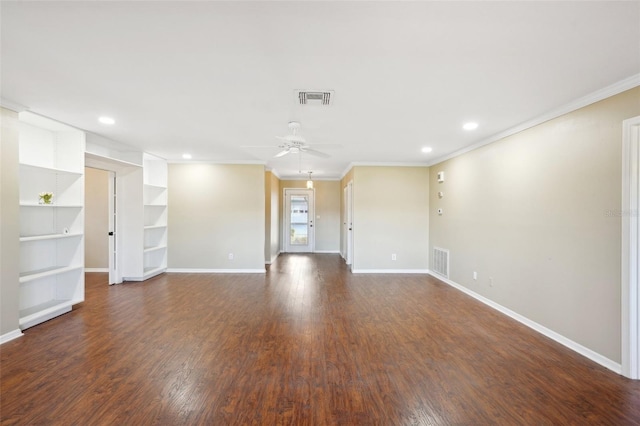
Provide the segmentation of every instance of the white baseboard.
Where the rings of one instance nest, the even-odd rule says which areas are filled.
[[[273,263],[274,263],[277,258],[281,253],[282,252],[279,252],[275,254],[270,260],[265,262],[265,264],[269,264],[269,265]]]
[[[317,250],[313,252],[316,254],[340,254],[340,251],[338,250]]]
[[[595,362],[616,373],[621,374],[622,369],[620,364],[562,335],[539,324],[499,304],[461,285],[441,276],[436,273],[431,272],[430,275],[459,290],[492,308],[508,316],[526,326],[534,330]]]
[[[85,272],[109,272],[109,269],[107,268],[85,268]]]
[[[0,344],[3,344],[7,342],[15,339],[24,335],[20,329],[17,329],[0,336]]]
[[[257,273],[266,273],[266,269],[211,269],[189,268],[170,268],[165,272],[174,273],[208,273],[212,274],[225,273],[248,273],[252,274]]]
[[[358,274],[429,274],[429,269],[352,269],[351,273]]]

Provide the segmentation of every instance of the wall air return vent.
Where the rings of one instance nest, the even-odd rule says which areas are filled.
[[[435,247],[433,249],[433,266],[432,271],[445,278],[449,278],[449,250],[444,249]]]
[[[305,90],[296,90],[295,93],[297,101],[300,105],[312,105],[329,106],[333,104],[334,92],[332,91]]]

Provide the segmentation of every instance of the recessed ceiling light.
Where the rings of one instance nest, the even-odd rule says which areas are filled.
[[[182,156],[183,159],[192,159],[192,155],[188,153],[184,153]]]
[[[463,125],[463,129],[468,131],[477,129],[478,125],[478,123],[474,122],[468,122]]]
[[[430,147],[424,147],[420,150],[424,153],[428,153],[432,152],[432,148]]]
[[[102,117],[99,117],[98,121],[103,124],[111,125],[115,124],[115,120],[113,118],[105,116],[100,116]]]

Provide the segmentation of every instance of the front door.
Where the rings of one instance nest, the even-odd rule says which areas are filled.
[[[284,239],[285,243],[284,247],[286,252],[314,252],[314,189],[285,189],[285,232]]]

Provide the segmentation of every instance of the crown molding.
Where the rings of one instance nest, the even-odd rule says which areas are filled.
[[[474,150],[513,135],[569,113],[597,102],[634,88],[640,86],[640,72],[627,78],[577,99],[530,120],[493,135],[474,144],[428,162],[426,166],[432,166]]]
[[[27,110],[29,109],[25,106],[16,102],[0,97],[0,106],[7,109],[11,110],[15,112],[22,112]]]
[[[167,164],[199,164],[222,165],[266,165],[266,161],[250,160],[243,161],[221,160],[217,161],[215,160],[167,160]]]

